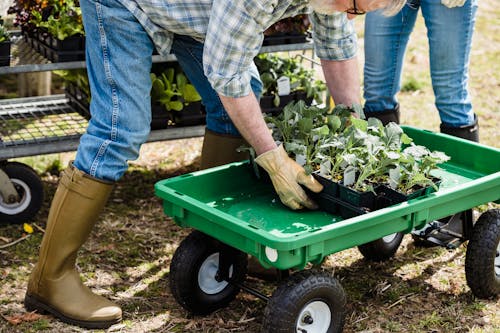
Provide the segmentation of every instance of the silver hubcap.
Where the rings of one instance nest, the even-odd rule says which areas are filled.
[[[390,243],[391,242],[396,238],[397,234],[398,233],[393,233],[395,234],[386,235],[388,236],[383,237],[383,241],[386,243]]]
[[[12,178],[9,180],[12,182],[18,193],[22,195],[19,202],[11,203],[6,203],[0,195],[0,212],[9,215],[15,215],[20,213],[24,211],[29,205],[31,201],[31,192],[29,186],[24,182],[18,179]]]
[[[331,322],[331,312],[329,306],[325,302],[321,301],[312,301],[305,306],[302,310],[298,318],[296,326],[296,333],[304,333],[306,332],[311,333],[325,333],[327,332]]]
[[[219,282],[215,278],[219,265],[219,253],[214,253],[208,257],[203,263],[200,268],[198,274],[198,283],[200,288],[204,293],[212,295],[220,292],[226,288],[228,284],[227,280]],[[233,266],[230,266],[229,273],[229,277],[231,277],[233,272]]]

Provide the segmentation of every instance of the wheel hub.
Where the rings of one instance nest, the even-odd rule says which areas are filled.
[[[228,285],[228,281],[217,281],[216,276],[219,266],[219,253],[214,253],[207,257],[200,267],[198,274],[198,284],[200,288],[204,293],[212,295],[220,292],[225,289]],[[233,266],[230,266],[229,271],[229,277],[231,277],[233,272]]]
[[[296,333],[326,333],[330,327],[331,321],[331,311],[329,307],[325,302],[321,301],[313,301],[304,306],[298,318],[297,322]]]
[[[23,211],[28,207],[31,200],[31,193],[28,185],[24,182],[18,179],[11,179],[15,189],[20,197],[13,201],[7,199],[5,202],[0,195],[0,212],[2,212],[10,215],[14,215],[19,213]]]

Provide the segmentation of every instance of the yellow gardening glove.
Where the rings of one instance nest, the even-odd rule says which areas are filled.
[[[467,0],[441,0],[441,3],[445,6],[449,8],[458,7],[459,7],[463,6],[466,1]]]
[[[319,192],[324,188],[321,184],[315,180],[312,175],[307,175],[302,167],[290,158],[289,158],[282,145],[272,150],[266,152],[258,156],[255,160],[256,163],[267,171],[272,181],[273,185],[283,204],[295,210],[305,207],[312,209],[316,209],[317,205],[309,198],[299,184],[305,185],[309,189],[314,192]]]

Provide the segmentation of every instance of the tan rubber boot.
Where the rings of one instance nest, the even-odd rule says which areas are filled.
[[[203,142],[200,169],[205,169],[243,160],[249,159],[249,154],[246,152],[238,152],[237,149],[242,146],[249,146],[243,138],[230,135],[219,134],[207,129],[206,128]]]
[[[82,282],[78,273],[75,269],[76,253],[88,238],[95,223],[111,192],[113,185],[91,177],[70,165],[63,173],[50,209],[46,230],[40,249],[39,260],[31,274],[25,298],[25,307],[29,311],[47,312],[67,323],[87,328],[106,328],[121,321],[122,313],[119,307],[105,298],[92,293]]]
[[[205,169],[243,160],[249,159],[249,154],[246,152],[238,152],[237,149],[241,146],[249,146],[247,142],[242,138],[228,135],[219,134],[206,129],[205,132],[202,150],[200,169]],[[254,256],[249,256],[248,267],[248,275],[268,281],[273,281],[280,280],[281,275],[285,276],[287,272],[281,272],[274,268],[267,269],[261,266],[258,260]]]

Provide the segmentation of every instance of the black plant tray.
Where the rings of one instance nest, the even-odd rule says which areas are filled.
[[[83,117],[88,120],[89,120],[91,116],[90,113],[89,96],[75,84],[71,82],[67,82],[65,89],[65,95],[69,100],[69,104]]]
[[[277,35],[273,35],[265,36],[263,42],[262,46],[277,45],[284,45],[301,43],[305,43],[307,40],[307,35],[305,34],[281,34]]]
[[[10,64],[10,59],[11,45],[11,41],[5,41],[0,43],[0,66],[9,66]]]
[[[434,186],[420,187],[408,194],[403,193],[392,188],[385,184],[381,184],[376,190],[379,199],[379,205],[385,207],[403,202],[423,196],[435,192]],[[438,188],[442,180],[436,178],[432,180],[436,185]]]
[[[290,102],[295,101],[304,100],[306,103],[308,105],[312,103],[312,99],[306,99],[306,93],[302,91],[295,91],[288,95],[280,96],[280,102],[278,106],[274,106],[274,96],[262,96],[260,99],[260,106],[263,113],[272,115],[274,116],[280,114],[285,106],[289,104]]]
[[[5,57],[1,56],[0,57],[0,66],[10,66],[10,56]]]
[[[173,120],[175,126],[187,126],[202,125],[206,123],[206,118],[203,106],[201,102],[193,102],[185,105],[181,111],[171,111],[172,116]]]
[[[85,60],[85,38],[82,36],[73,36],[61,41],[47,33],[39,32],[35,32],[31,34],[24,33],[24,37],[27,43],[37,52],[52,62],[58,62],[81,61]]]
[[[170,114],[167,111],[163,105],[158,102],[152,102],[151,109],[152,116],[151,125],[151,129],[153,130],[164,129],[168,127],[172,122]]]

